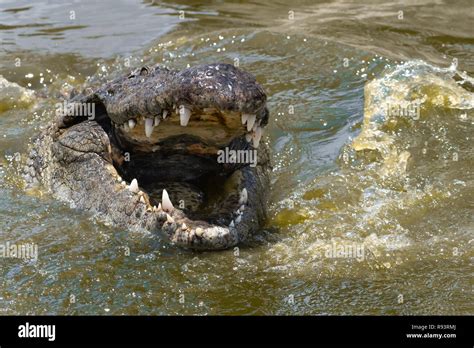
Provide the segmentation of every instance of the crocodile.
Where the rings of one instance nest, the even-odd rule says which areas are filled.
[[[159,234],[167,241],[180,247],[199,250],[216,250],[229,248],[245,241],[265,224],[271,170],[269,148],[261,139],[269,118],[265,92],[252,75],[230,64],[217,63],[191,67],[178,71],[158,65],[140,67],[128,74],[94,87],[86,87],[82,92],[73,94],[65,101],[53,120],[33,139],[24,169],[24,176],[27,187],[41,187],[58,199],[68,203],[72,208],[89,212],[111,225],[128,230],[144,230]]]

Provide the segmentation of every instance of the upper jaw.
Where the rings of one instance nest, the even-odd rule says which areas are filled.
[[[150,117],[139,115],[120,125],[114,123],[114,128],[117,135],[122,141],[131,144],[145,152],[153,152],[162,147],[169,147],[173,138],[176,148],[182,148],[183,143],[189,142],[191,138],[199,139],[199,145],[190,150],[201,154],[214,153],[218,150],[230,145],[236,138],[241,138],[252,144],[253,148],[258,148],[263,135],[263,131],[268,119],[268,111],[265,107],[257,114],[249,114],[233,112],[225,112],[212,108],[200,109],[183,107],[175,112],[168,112],[161,116]]]
[[[154,120],[156,116],[164,119],[173,113],[180,115],[181,119],[185,119],[187,114],[213,107],[223,113],[238,113],[248,115],[255,115],[257,121],[266,123],[265,115],[269,112],[265,111],[266,96],[262,88],[252,75],[229,64],[210,64],[192,67],[178,72],[156,66],[152,68],[144,68],[126,77],[115,79],[96,91],[91,90],[89,94],[78,96],[75,101],[91,100],[103,103],[112,122],[119,125],[125,125],[129,120],[140,116]]]

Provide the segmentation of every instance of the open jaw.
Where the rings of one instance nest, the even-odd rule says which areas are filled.
[[[134,208],[128,209],[126,218],[117,213],[111,198],[103,198],[103,205],[97,204],[116,225],[128,227],[141,226],[148,230],[161,232],[174,244],[195,249],[223,249],[236,245],[258,229],[265,220],[265,203],[268,186],[269,159],[267,147],[261,140],[269,115],[265,103],[266,98],[261,88],[249,74],[227,64],[213,64],[173,72],[159,68],[143,70],[126,78],[115,80],[99,89],[73,98],[72,103],[94,103],[97,110],[94,121],[76,117],[65,116],[61,122],[70,131],[76,127],[89,136],[91,128],[108,138],[101,140],[108,154],[100,156],[113,165],[104,170],[114,183],[114,201]],[[67,143],[67,151],[73,146],[63,139],[62,144]]]
[[[166,213],[166,218],[161,228],[176,244],[187,246],[209,248],[212,244],[214,248],[226,247],[237,244],[241,238],[236,231],[249,204],[246,182],[252,185],[252,181],[245,180],[245,175],[254,175],[252,166],[258,165],[258,151],[262,134],[261,116],[258,121],[255,113],[251,114],[223,111],[213,108],[200,109],[181,106],[173,110],[165,110],[160,117],[149,118],[140,116],[132,118],[120,125],[114,123],[113,128],[115,152],[114,165],[120,176],[128,183],[128,189],[137,194],[141,189],[147,207],[158,212],[162,211]],[[256,218],[252,217],[254,224],[258,224]],[[225,158],[226,153],[231,155]],[[254,215],[248,212],[248,216]]]

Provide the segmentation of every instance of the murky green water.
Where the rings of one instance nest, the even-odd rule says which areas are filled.
[[[0,314],[474,314],[472,287],[474,228],[474,153],[473,149],[474,111],[474,10],[472,1],[418,1],[390,2],[314,1],[216,2],[205,6],[196,1],[12,1],[0,3],[0,164],[0,243],[35,243],[38,247],[38,260],[0,259]],[[154,235],[116,230],[45,195],[24,193],[15,170],[24,157],[30,138],[51,119],[57,98],[90,79],[105,81],[141,64],[161,63],[175,68],[215,61],[234,63],[256,75],[269,95],[271,121],[265,138],[273,147],[273,189],[268,226],[237,251],[196,253],[167,246]]]

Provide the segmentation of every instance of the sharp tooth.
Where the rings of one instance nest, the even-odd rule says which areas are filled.
[[[253,139],[253,146],[254,148],[258,148],[259,147],[259,143],[261,139],[262,135],[263,132],[261,127],[257,127],[257,128],[253,134],[252,141]]]
[[[246,114],[242,113],[241,118],[243,126],[245,123],[246,125],[249,115],[250,114]]]
[[[157,209],[160,211],[162,210],[162,206],[160,202]]]
[[[133,129],[134,128],[136,124],[135,120],[131,119],[128,120],[128,125],[130,129]]]
[[[169,214],[166,214],[167,218],[167,222],[172,223],[176,222],[175,221]]]
[[[139,190],[138,185],[137,179],[133,179],[129,187],[129,189],[131,192],[138,193]]]
[[[154,121],[154,127],[157,127],[158,126],[160,122],[160,118],[159,116],[155,116]]]
[[[249,114],[248,116],[247,127],[247,131],[250,131],[253,127],[256,119],[256,115],[254,114]]]
[[[161,115],[163,115],[163,119],[166,119],[168,112],[167,110],[163,110],[163,114]]]
[[[252,135],[251,133],[247,133],[245,136],[246,141],[249,142],[252,140]]]
[[[139,201],[142,203],[146,203],[144,197],[142,196],[141,195]]]
[[[239,215],[235,220],[236,225],[237,224],[241,222],[242,216],[243,215]]]
[[[235,227],[234,220],[232,220],[229,225],[229,227]]]
[[[162,194],[162,206],[163,210],[168,211],[172,211],[174,208],[167,192],[164,188]]]
[[[240,197],[239,204],[243,205],[247,203],[248,199],[248,193],[246,189],[247,188],[243,188],[243,190],[241,192]]]
[[[185,107],[182,104],[179,109],[180,118],[180,122],[181,126],[187,126],[188,123],[190,119],[191,114],[191,110],[190,109]]]
[[[182,229],[185,230],[187,229],[187,226],[184,222],[182,225]]]
[[[246,205],[242,204],[239,209],[240,212],[243,212],[245,210],[245,206]]]
[[[154,120],[150,118],[146,118],[145,121],[145,134],[148,138],[152,135],[154,126]]]

